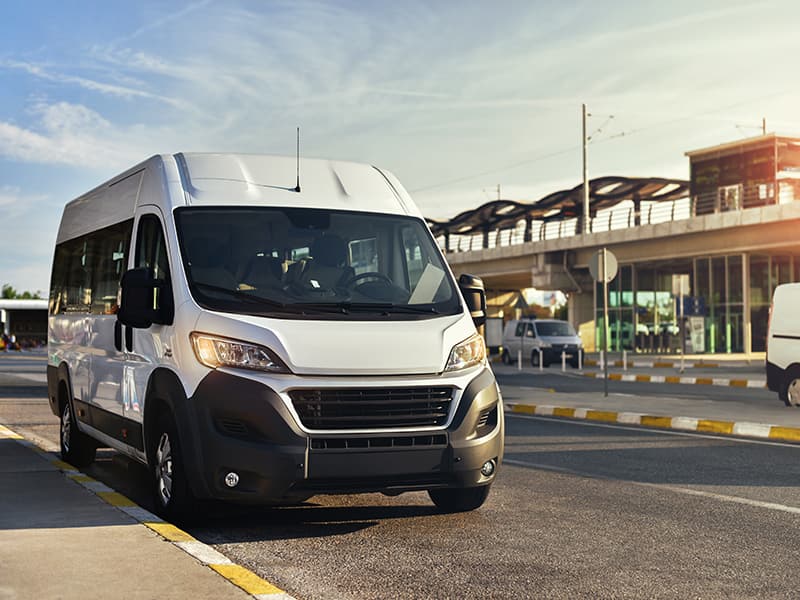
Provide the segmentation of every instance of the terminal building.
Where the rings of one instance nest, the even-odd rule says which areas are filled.
[[[602,177],[589,181],[590,210],[589,231],[582,231],[582,186],[552,193],[533,203],[497,200],[443,222],[428,220],[456,275],[470,273],[484,278],[492,315],[511,319],[519,306],[520,289],[533,288],[564,291],[568,300],[568,318],[580,332],[587,350],[597,350],[603,325],[602,290],[590,276],[588,266],[593,256],[604,247],[615,254],[620,269],[609,287],[609,337],[611,349],[644,352],[677,352],[680,346],[680,320],[682,311],[687,334],[686,350],[695,353],[747,353],[764,351],[770,299],[776,285],[800,280],[800,139],[769,134],[685,153],[689,160],[689,180],[650,178]]]

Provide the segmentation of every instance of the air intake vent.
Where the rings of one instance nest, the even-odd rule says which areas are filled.
[[[217,419],[217,425],[221,432],[228,435],[239,437],[247,437],[250,433],[246,425],[241,421],[233,419]]]
[[[447,446],[447,435],[429,435],[427,436],[409,436],[357,438],[315,438],[311,440],[311,449],[316,450],[359,449],[380,449],[395,448]]]
[[[322,390],[293,390],[289,394],[303,425],[311,429],[327,429],[410,428],[428,426],[440,426],[446,423],[452,399],[453,390],[449,387],[416,387],[407,388],[326,389]]]

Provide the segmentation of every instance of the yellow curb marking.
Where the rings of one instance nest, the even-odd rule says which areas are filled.
[[[569,418],[574,417],[575,412],[575,408],[554,408],[553,412],[553,416],[563,417],[567,417]]]
[[[617,373],[612,373],[608,375],[609,380],[617,381],[621,381],[622,379],[622,375]]]
[[[97,495],[109,504],[116,507],[136,507],[136,504],[128,498],[117,492],[98,492]]]
[[[635,381],[640,382],[650,382],[651,380],[651,376],[649,375],[636,375]]]
[[[702,385],[713,385],[713,379],[711,378],[701,378],[699,377],[695,379],[695,384]]]
[[[679,376],[666,376],[665,378],[665,382],[668,383],[675,383],[679,384],[681,379]]]
[[[671,428],[672,417],[666,417],[643,415],[640,420],[640,424],[643,426],[646,426],[662,428]]]
[[[747,387],[749,381],[745,380],[739,380],[733,379],[729,381],[729,385],[735,387]]]
[[[536,405],[520,405],[518,404],[513,406],[512,411],[516,413],[531,414],[535,414],[536,409]]]
[[[210,564],[209,567],[242,589],[249,593],[254,595],[265,594],[280,594],[285,592],[274,586],[261,578],[251,571],[235,564]]]
[[[81,483],[95,482],[96,480],[89,476],[82,474],[77,474],[75,475],[67,475],[68,478],[76,482]]]
[[[618,417],[618,412],[603,411],[589,410],[586,414],[586,418],[590,420],[604,421],[609,422],[616,422]]]
[[[705,363],[699,362],[701,363],[694,363],[693,367],[698,368],[702,368],[706,367],[711,368],[718,368],[720,364],[716,363]]]
[[[698,420],[697,431],[726,434],[730,435],[733,431],[734,423],[731,422],[708,420]]]
[[[595,373],[584,373],[583,375],[586,377],[592,378],[596,378],[597,376],[597,374]]]
[[[70,464],[60,460],[54,460],[50,462],[52,464],[58,468],[62,470],[77,470],[75,466],[70,465]]]
[[[800,429],[787,427],[772,426],[769,433],[769,437],[773,439],[779,439],[795,441],[800,441]]]
[[[186,542],[197,541],[192,536],[174,525],[164,522],[142,522],[145,526],[157,533],[170,542]]]
[[[656,368],[672,368],[674,367],[674,363],[672,362],[654,362],[653,367]]]

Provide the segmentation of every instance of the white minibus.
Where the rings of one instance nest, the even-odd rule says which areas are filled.
[[[504,431],[502,400],[477,329],[485,319],[485,294],[479,278],[462,275],[457,283],[417,207],[392,173],[364,164],[272,156],[188,153],[154,156],[66,205],[57,236],[49,302],[47,379],[50,408],[60,419],[62,458],[76,467],[93,462],[97,446],[110,447],[149,467],[158,511],[171,519],[189,516],[203,498],[262,504],[301,501],[315,494],[426,491],[440,511],[469,511],[483,505],[502,460]]]

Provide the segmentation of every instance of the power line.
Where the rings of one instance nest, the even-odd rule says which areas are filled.
[[[591,140],[595,144],[601,143],[624,137],[629,137],[638,133],[684,121],[690,120],[734,108],[764,99],[770,99],[790,93],[794,93],[797,88],[793,88],[733,103],[720,107],[699,112],[691,115],[687,115],[635,128],[597,140]],[[556,151],[536,156],[525,160],[460,177],[408,191],[412,193],[421,192],[448,186],[484,176],[498,173],[576,151],[581,147],[574,146]],[[608,115],[606,120],[593,136],[600,132],[615,115]]]

